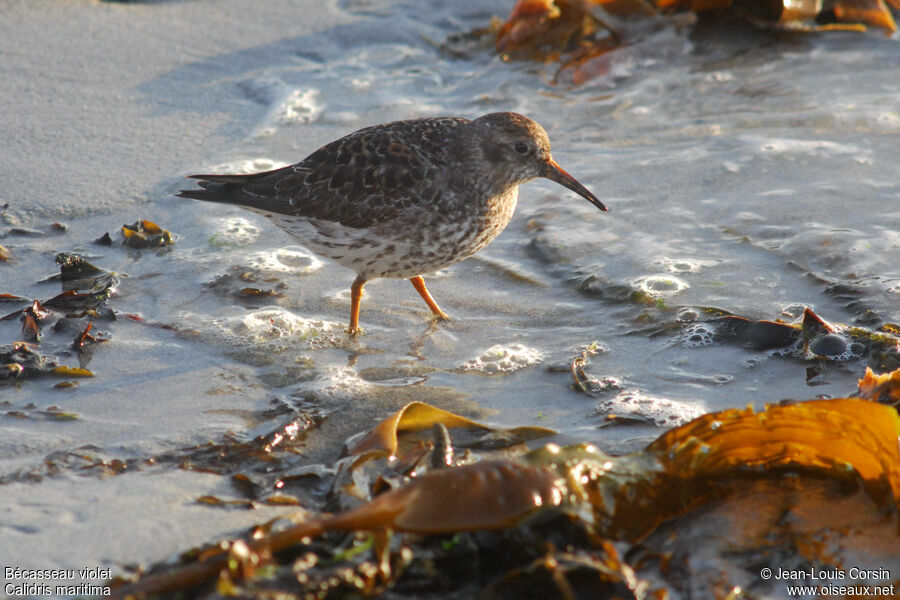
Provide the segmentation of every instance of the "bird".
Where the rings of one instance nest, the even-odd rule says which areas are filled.
[[[552,159],[549,137],[544,128],[532,119],[514,112],[495,112],[473,119],[457,117],[418,118],[368,126],[329,143],[294,165],[252,174],[203,174],[187,176],[199,181],[200,189],[180,190],[179,197],[237,206],[262,214],[314,253],[333,260],[358,274],[351,286],[351,304],[348,334],[360,334],[359,314],[365,283],[376,278],[408,279],[438,320],[450,319],[428,292],[422,276],[449,266],[476,253],[496,238],[511,221],[517,202],[519,185],[539,177],[550,179],[581,196],[603,212],[608,207]]]

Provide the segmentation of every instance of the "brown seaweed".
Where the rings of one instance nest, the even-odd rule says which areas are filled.
[[[887,403],[896,406],[900,403],[900,368],[891,372],[877,375],[873,372],[871,368],[867,367],[864,377],[859,380],[858,396],[864,398],[874,401]]]
[[[767,494],[787,511],[803,510],[804,520],[791,528],[789,549],[810,564],[846,565],[852,559],[855,566],[878,564],[900,551],[896,505],[900,495],[900,417],[893,408],[858,399],[836,399],[767,407],[761,412],[734,409],[708,414],[661,436],[640,453],[610,458],[591,446],[558,447],[550,445],[515,459],[496,459],[426,472],[354,509],[336,515],[300,516],[301,524],[215,547],[201,554],[202,561],[164,571],[115,589],[112,597],[123,598],[130,594],[148,595],[195,586],[220,573],[235,586],[254,577],[231,567],[236,550],[260,568],[289,547],[310,543],[310,537],[337,531],[373,531],[381,541],[390,530],[431,536],[466,531],[507,530],[540,521],[539,515],[564,514],[584,526],[591,557],[609,556],[609,539],[632,544],[653,539],[656,531],[679,535],[665,524],[680,520],[688,522],[713,509],[740,524],[729,531],[730,546],[762,551],[772,543],[757,536],[752,526],[757,515],[745,513],[747,493]],[[886,518],[893,528],[891,540],[864,558],[851,553],[853,545],[822,547],[816,537],[832,514],[849,501],[858,507],[857,525],[883,530]],[[551,575],[554,571],[533,563],[506,573],[508,581]],[[391,577],[391,561],[384,556],[388,547],[385,541],[376,543],[380,576]],[[656,543],[644,547],[639,561],[644,567],[663,558]],[[375,434],[361,448],[392,448],[391,436]],[[551,559],[578,562],[580,554],[550,553]],[[632,576],[630,593],[652,589]],[[558,590],[574,589],[565,569]],[[782,560],[785,546],[781,543],[771,560]],[[664,582],[677,588],[686,582],[677,579]],[[706,588],[710,595],[725,580]],[[666,573],[658,567],[647,577]]]
[[[3,365],[3,374],[0,378],[7,380],[30,376],[52,371],[58,366],[58,358],[45,355],[39,352],[35,344],[22,341],[6,346],[0,346],[0,365]]]
[[[483,435],[487,434],[504,439],[507,445],[553,435],[555,431],[538,427],[519,427],[508,430],[497,429],[421,402],[411,402],[377,425],[365,435],[351,444],[346,450],[347,456],[368,457],[376,456],[383,457],[396,456],[400,448],[400,437],[405,433],[412,433],[432,430],[435,425],[441,425],[453,431],[456,436],[461,429]]]
[[[56,255],[55,260],[60,268],[60,279],[62,286],[62,291],[78,290],[96,293],[112,288],[119,283],[119,277],[117,273],[98,268],[79,255],[74,253],[63,252]]]
[[[884,324],[877,330],[861,327],[827,322],[810,309],[806,308],[800,321],[795,323],[787,323],[779,321],[754,320],[732,315],[706,321],[712,326],[712,339],[716,342],[737,344],[753,350],[762,351],[779,349],[788,351],[789,355],[809,361],[844,362],[854,360],[866,360],[871,367],[880,372],[891,371],[900,367],[900,336],[894,324]]]
[[[525,59],[560,63],[554,82],[565,71],[571,72],[571,80],[576,86],[606,71],[605,53],[636,41],[629,34],[628,21],[657,19],[679,12],[732,14],[762,25],[800,31],[848,30],[863,31],[869,26],[883,29],[889,33],[897,31],[891,8],[882,0],[839,0],[825,4],[818,0],[517,0],[505,22],[496,27],[495,49],[506,59]],[[900,0],[887,0],[894,10],[900,10]]]
[[[174,239],[171,233],[158,225],[148,220],[141,219],[130,225],[123,225],[121,229],[124,238],[123,243],[126,247],[133,248],[140,248],[163,247],[174,243]]]
[[[100,318],[102,306],[111,295],[119,280],[118,274],[96,267],[79,255],[72,253],[61,253],[56,256],[56,261],[60,268],[60,274],[51,279],[59,279],[63,292],[45,301],[34,300],[31,305],[3,316],[1,320],[20,318],[23,322],[21,333],[23,341],[18,341],[6,350],[0,350],[1,380],[10,380],[46,374],[68,377],[85,377],[94,376],[86,368],[98,343],[105,342],[106,338],[92,335],[93,319]],[[37,346],[41,341],[43,326],[54,319],[53,332],[66,335],[69,324],[76,320],[71,317],[87,316],[91,319],[82,325],[73,341],[66,343],[67,349],[76,350],[79,361],[79,367],[60,366],[60,359],[50,353],[63,349],[51,348],[44,353],[38,351]],[[28,301],[23,298],[3,293],[0,301],[13,302]],[[66,316],[56,320],[54,312],[64,312]],[[107,308],[107,314],[113,313]]]

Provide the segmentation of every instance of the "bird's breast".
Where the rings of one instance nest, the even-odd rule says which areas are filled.
[[[469,246],[464,250],[467,255],[473,254],[487,245],[503,231],[510,221],[514,213],[517,204],[518,186],[513,186],[499,194],[491,196],[483,200],[479,209],[479,213],[475,219],[470,220],[471,228],[462,244]]]
[[[484,204],[481,216],[482,226],[488,229],[494,229],[498,228],[497,233],[503,230],[510,221],[513,215],[517,204],[518,192],[518,186],[512,186],[499,194],[489,197]]]

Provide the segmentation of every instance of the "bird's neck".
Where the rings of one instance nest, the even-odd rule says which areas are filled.
[[[469,163],[468,171],[471,175],[467,182],[479,197],[492,198],[515,192],[518,185],[530,179],[523,177],[521,173],[506,163],[496,154],[496,150],[487,144],[476,143],[470,144],[467,159]]]

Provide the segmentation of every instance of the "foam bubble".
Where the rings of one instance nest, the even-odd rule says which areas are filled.
[[[700,322],[688,323],[682,328],[680,340],[680,344],[690,347],[700,347],[709,345],[713,343],[715,336],[715,329],[708,323]]]
[[[271,135],[275,131],[277,124],[309,123],[319,118],[323,110],[323,105],[320,99],[320,90],[313,88],[293,88],[278,77],[270,76],[261,76],[241,82],[240,86],[246,95],[253,100],[271,108],[262,121],[263,125],[257,135]]]
[[[638,289],[654,297],[670,296],[690,287],[688,283],[681,279],[670,275],[651,275],[634,280],[634,283]]]
[[[656,425],[662,427],[669,427],[681,425],[702,415],[705,411],[701,407],[679,401],[644,393],[639,390],[624,390],[611,399],[600,400],[596,405],[594,415],[604,415],[611,414],[622,417],[632,417],[650,420]]]
[[[865,345],[858,342],[854,342],[848,337],[839,333],[831,333],[816,337],[809,342],[807,346],[806,358],[810,360],[823,358],[837,362],[844,362],[856,360],[862,357],[865,352]]]
[[[289,246],[270,251],[262,251],[250,254],[245,261],[248,266],[264,272],[275,273],[304,274],[313,272],[323,267],[323,262],[314,255],[303,248],[298,246]]]
[[[359,377],[358,373],[353,368],[330,365],[324,368],[322,373],[313,380],[303,384],[304,394],[311,394],[319,399],[338,400],[347,400],[365,396],[366,392],[372,388],[372,384]]]
[[[185,321],[196,327],[198,323],[207,323],[206,327],[199,334],[232,349],[239,349],[246,359],[271,361],[273,356],[286,351],[300,347],[312,348],[331,347],[340,343],[344,327],[339,323],[310,318],[301,317],[281,307],[274,306],[224,317],[209,319],[202,316],[188,314],[182,315]]]
[[[288,165],[289,163],[262,157],[233,161],[212,166],[207,171],[219,174],[247,174],[277,169]]]
[[[693,273],[697,272],[703,267],[714,266],[719,261],[682,258],[674,258],[664,257],[655,263],[661,265],[667,270],[672,273]]]
[[[545,356],[542,351],[519,344],[499,345],[493,346],[477,357],[463,363],[459,368],[464,371],[475,371],[487,374],[494,374],[507,373],[519,370],[540,362]]]
[[[284,124],[297,123],[303,124],[315,121],[322,114],[323,106],[319,99],[319,89],[297,89],[289,93],[274,110],[270,120]]]
[[[259,342],[288,337],[304,339],[310,336],[316,336],[341,328],[338,324],[315,319],[308,319],[290,312],[280,307],[267,307],[246,314],[240,317],[229,317],[217,320],[221,327],[246,341]]]
[[[852,156],[860,158],[867,156],[870,152],[854,144],[839,143],[826,140],[804,140],[784,138],[770,138],[760,139],[759,136],[750,135],[745,138],[758,145],[759,150],[763,153],[791,155],[806,155],[825,158],[833,157]]]
[[[219,231],[210,238],[209,243],[214,246],[221,247],[235,247],[247,245],[251,243],[259,236],[260,230],[248,220],[242,217],[233,217],[225,219],[221,219]]]
[[[804,350],[802,340],[799,340],[792,345],[786,347],[773,349],[765,352],[765,356],[780,358],[790,358],[802,360],[805,360],[807,357]]]

